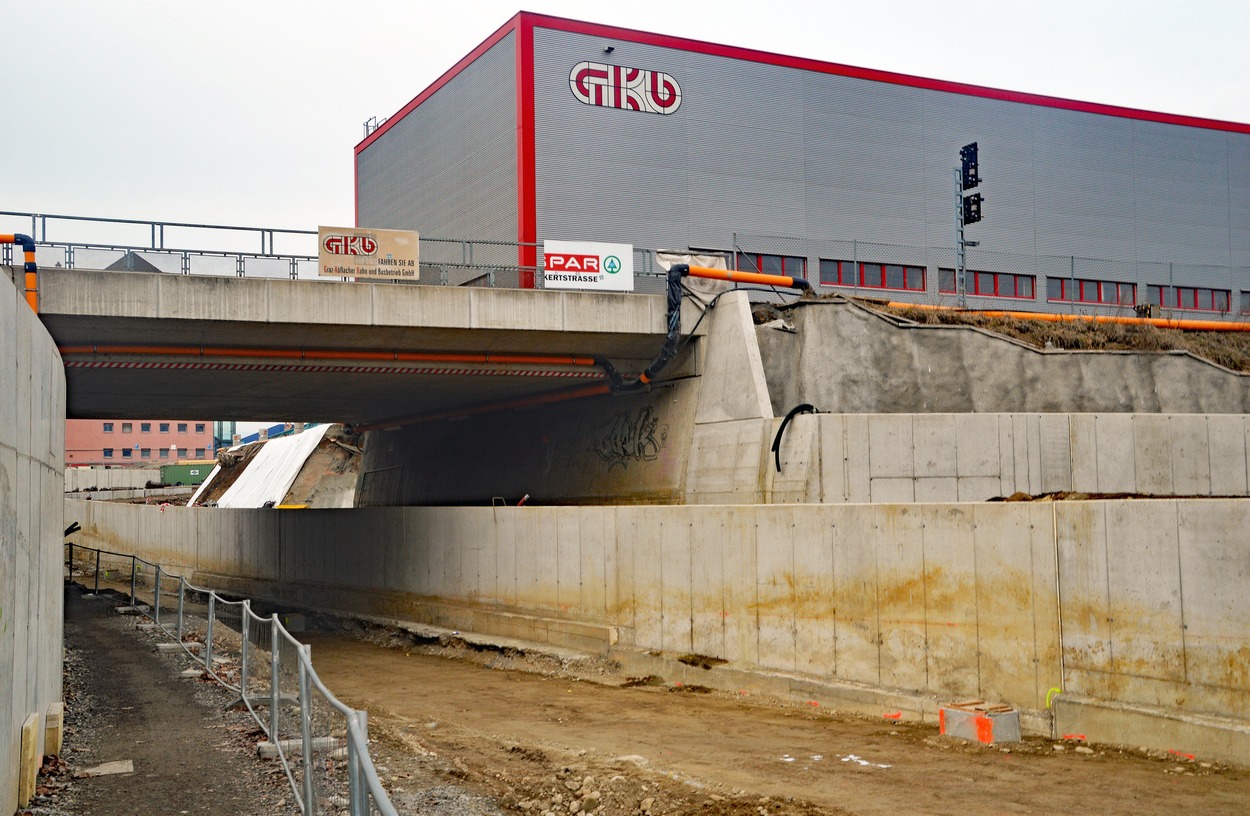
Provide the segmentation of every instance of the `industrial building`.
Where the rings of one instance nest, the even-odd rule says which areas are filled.
[[[512,18],[399,111],[372,126],[356,150],[357,226],[417,230],[426,238],[515,242],[516,286],[541,286],[543,240],[631,243],[644,272],[657,249],[722,252],[737,267],[805,276],[818,290],[926,303],[965,303],[975,308],[1127,314],[1151,305],[1166,316],[1241,321],[1250,318],[1250,124],[1218,121],[941,81],[522,12]],[[956,250],[962,200],[980,195],[981,213],[969,212],[963,265]],[[960,148],[976,143],[980,183],[967,188]]]

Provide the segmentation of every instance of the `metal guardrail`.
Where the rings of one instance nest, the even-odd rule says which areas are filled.
[[[101,269],[154,268],[166,274],[332,280],[318,275],[317,231],[245,226],[220,225],[0,211],[0,226],[23,223],[41,249],[41,264],[52,267]],[[421,236],[420,284],[431,285],[518,288],[523,277],[529,276],[542,288],[542,244],[495,240],[475,240]],[[637,248],[634,260],[637,292],[664,293],[665,271],[657,265],[655,250]],[[521,249],[534,250],[536,266],[518,265]],[[0,265],[12,265],[12,247],[0,246]],[[72,229],[79,237],[73,240],[66,237]],[[84,237],[93,231],[98,237]],[[381,278],[370,282],[387,283]],[[413,281],[394,281],[406,285]]]
[[[193,586],[183,577],[164,572],[161,566],[135,556],[67,543],[68,580],[72,580],[76,563],[94,570],[94,592],[98,594],[102,568],[113,562],[129,563],[130,605],[150,619],[158,632],[170,637],[220,685],[236,694],[267,738],[259,751],[279,759],[301,811],[306,816],[347,811],[353,816],[397,816],[368,752],[367,712],[347,707],[329,691],[313,669],[310,647],[293,638],[276,613],[266,618],[252,613],[250,600],[232,601],[207,588]],[[190,593],[207,597],[208,616],[202,622],[185,611]],[[163,611],[162,596],[175,594],[166,581],[177,580],[176,606]],[[138,594],[145,584],[151,587],[151,604],[142,598]],[[237,619],[240,628],[237,633],[224,622]],[[149,584],[144,568],[153,576]]]

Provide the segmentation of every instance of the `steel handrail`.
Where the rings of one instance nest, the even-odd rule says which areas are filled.
[[[307,814],[316,813],[316,804],[309,795],[311,791],[310,700],[306,688],[301,690],[301,715],[304,744],[303,792],[296,782],[293,770],[274,728],[279,690],[275,683],[271,689],[271,722],[268,726],[253,707],[246,693],[246,661],[241,668],[239,687],[232,685],[216,674],[212,667],[212,626],[216,603],[242,607],[243,655],[247,654],[249,635],[248,620],[267,621],[251,611],[251,600],[234,601],[224,598],[211,588],[196,586],[182,577],[165,572],[160,565],[134,555],[66,542],[69,552],[67,564],[71,580],[75,549],[96,553],[97,592],[100,554],[131,560],[131,606],[153,622],[162,634],[171,635],[170,630],[159,622],[160,576],[176,577],[179,582],[179,613],[176,638],[184,653],[198,661],[181,637],[183,600],[185,590],[207,594],[209,599],[208,633],[203,660],[206,672],[223,687],[239,693],[248,711],[276,748],[282,766],[302,811]],[[313,667],[308,647],[293,637],[275,614],[268,621],[273,627],[273,633],[295,648],[302,687],[311,684],[327,703],[345,719],[349,759],[349,799],[353,816],[366,816],[370,811],[366,795],[384,816],[399,816],[383,786],[368,750],[367,732],[362,719],[368,715],[344,704],[327,688]],[[156,575],[153,614],[144,613],[139,606],[136,591],[137,568],[140,563],[151,567]],[[271,656],[275,676],[278,657],[276,651]]]

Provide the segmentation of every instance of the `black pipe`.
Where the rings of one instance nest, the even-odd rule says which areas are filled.
[[[780,444],[785,430],[787,426],[796,415],[804,413],[820,413],[813,405],[804,403],[796,406],[789,411],[782,422],[773,441],[771,449],[775,456],[776,471],[781,473],[780,454]]]

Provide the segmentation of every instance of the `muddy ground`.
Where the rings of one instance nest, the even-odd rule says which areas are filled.
[[[938,735],[937,727],[843,714],[806,703],[678,685],[657,677],[627,678],[608,658],[519,649],[471,647],[455,635],[419,638],[399,629],[313,616],[306,634],[317,672],[329,688],[348,704],[368,710],[372,754],[399,813],[441,816],[596,813],[611,816],[698,814],[717,816],[940,814],[979,816],[1010,814],[1093,813],[1129,816],[1250,813],[1250,768],[1232,768],[1183,755],[1034,738],[1009,746],[984,746]],[[81,767],[77,747],[114,729],[108,709],[128,719],[130,701],[110,705],[74,680],[68,683],[69,761]],[[184,788],[201,773],[220,783],[220,756],[203,770],[181,766],[144,775],[146,812],[197,812],[194,804],[167,810],[162,775],[179,774]],[[252,758],[254,771],[232,771],[259,798],[255,812],[279,812],[290,801],[272,767]],[[108,675],[82,673],[88,649],[70,615],[68,671],[108,684]],[[121,752],[132,757],[148,739],[190,736],[153,721]],[[168,684],[171,694],[204,693],[201,685],[148,666],[143,675]],[[222,735],[210,739],[221,751],[248,726],[208,718],[207,727]],[[34,813],[106,812],[62,807],[87,792],[84,780],[62,789],[62,805]],[[107,626],[141,637],[128,620]],[[109,651],[124,651],[124,644],[93,639]],[[232,813],[254,812],[238,800]],[[91,717],[83,718],[83,699],[90,700]],[[106,758],[94,747],[88,758]],[[107,652],[96,662],[110,665]]]
[[[610,816],[674,814],[814,814],[880,816],[908,813],[995,816],[1002,814],[1096,813],[1142,816],[1188,813],[1245,815],[1250,809],[1250,772],[1168,754],[1032,738],[1012,746],[981,746],[938,735],[937,727],[844,715],[804,703],[670,685],[661,678],[623,678],[606,659],[564,660],[515,652],[469,649],[459,643],[419,644],[402,632],[361,629],[307,635],[320,676],[344,701],[369,710],[375,753],[400,812],[424,789],[450,783],[490,797],[504,813],[556,814],[592,811]]]

